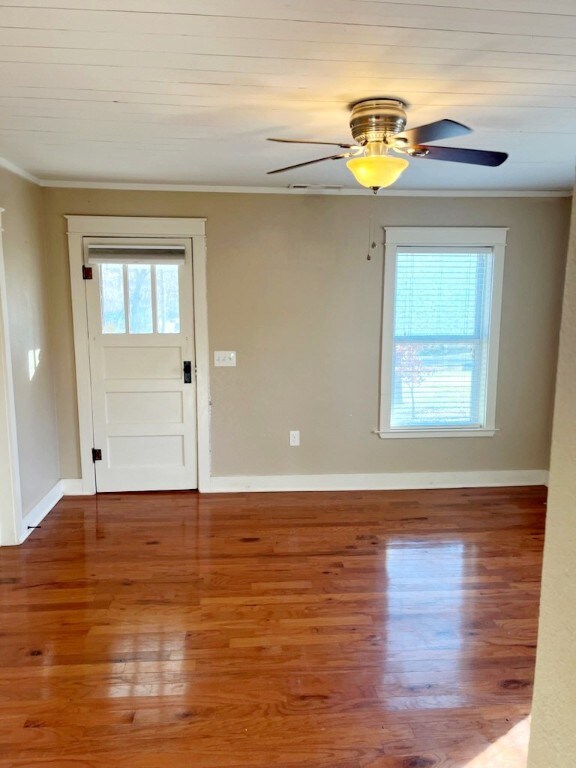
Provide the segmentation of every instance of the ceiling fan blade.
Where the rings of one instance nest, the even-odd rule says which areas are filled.
[[[337,154],[320,158],[314,160],[303,162],[285,167],[277,169],[267,172],[268,175],[280,173],[297,168],[306,166],[317,163],[322,162],[326,160],[333,160],[350,157],[350,153],[345,153],[341,154]]]
[[[413,128],[399,133],[396,138],[405,138],[410,146],[436,141],[471,133],[472,129],[462,124],[452,120],[445,119]]]
[[[447,161],[485,166],[496,167],[501,165],[508,158],[508,154],[502,152],[482,150],[437,146],[418,146],[410,148],[409,154],[426,159]],[[418,153],[422,151],[422,156]]]
[[[270,141],[286,143],[308,144],[323,145],[336,146],[342,148],[353,148],[359,145],[354,144],[342,143],[319,141],[299,140],[276,138],[269,138],[266,140]]]

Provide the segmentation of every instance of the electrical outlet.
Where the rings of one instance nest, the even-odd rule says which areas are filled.
[[[298,430],[291,430],[289,434],[289,443],[291,447],[296,447],[300,445],[300,431]]]

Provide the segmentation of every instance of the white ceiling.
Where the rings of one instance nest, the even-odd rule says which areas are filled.
[[[324,155],[324,148],[266,143],[267,136],[350,142],[347,105],[351,101],[376,95],[401,97],[410,103],[408,127],[448,117],[473,127],[472,135],[439,144],[507,151],[510,159],[498,169],[414,159],[396,189],[567,190],[573,187],[576,150],[576,0],[481,0],[482,9],[474,8],[474,0],[106,0],[15,0],[0,4],[0,156],[40,179],[222,186],[283,187],[295,183],[356,187],[342,159],[270,177],[267,170]]]

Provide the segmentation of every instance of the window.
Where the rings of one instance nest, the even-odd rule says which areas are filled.
[[[488,228],[386,228],[385,273],[382,343],[382,373],[379,436],[387,437],[487,436],[495,433],[495,401],[504,251],[507,229]]]
[[[180,298],[179,271],[185,260],[185,247],[180,245],[139,242],[135,243],[109,242],[105,239],[91,238],[85,243],[87,264],[96,266],[99,271],[100,284],[101,328],[103,334],[180,334]]]

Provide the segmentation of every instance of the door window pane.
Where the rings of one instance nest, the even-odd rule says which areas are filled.
[[[101,272],[101,321],[103,334],[122,334],[126,332],[125,304],[124,295],[123,266],[119,264],[101,264],[100,268]]]
[[[129,318],[129,331],[133,334],[145,334],[153,332],[152,295],[151,266],[147,264],[131,264],[127,266],[128,278]]]
[[[179,281],[179,268],[177,264],[156,265],[156,296],[157,318],[157,331],[160,333],[180,333]]]

